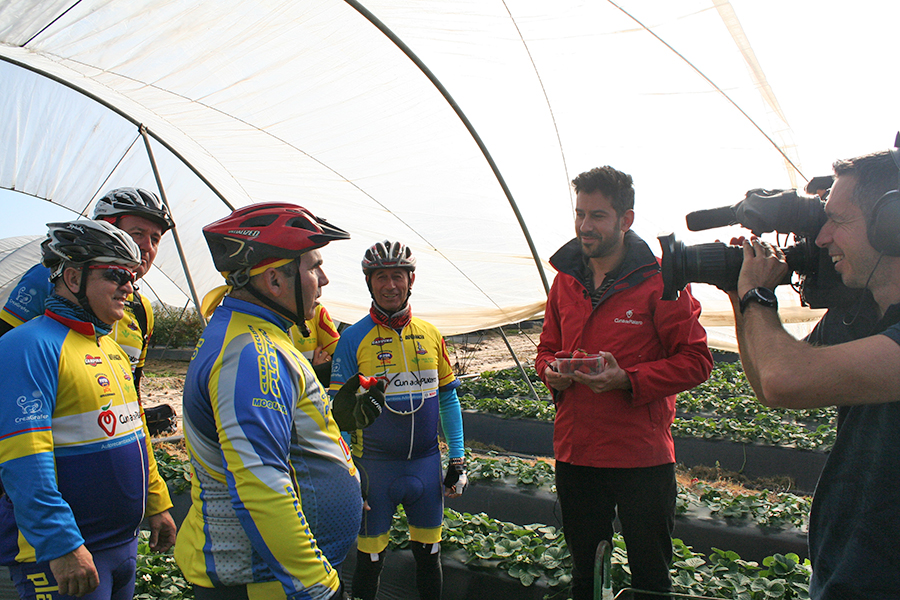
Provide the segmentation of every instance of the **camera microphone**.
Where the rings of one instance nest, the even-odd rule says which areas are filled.
[[[732,225],[738,223],[734,206],[726,206],[717,208],[695,211],[686,215],[686,220],[687,226],[690,231],[699,231]]]

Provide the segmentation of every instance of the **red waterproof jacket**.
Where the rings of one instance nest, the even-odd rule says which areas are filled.
[[[632,391],[618,390],[596,394],[583,384],[573,383],[566,391],[554,393],[557,411],[554,430],[554,458],[571,464],[603,468],[637,468],[673,463],[675,458],[671,427],[675,413],[675,395],[706,381],[713,366],[705,331],[699,323],[700,305],[686,289],[676,301],[661,301],[663,283],[658,260],[644,241],[630,230],[625,236],[626,256],[619,276],[593,310],[589,292],[582,282],[585,266],[578,240],[574,239],[561,248],[550,260],[558,272],[549,294],[535,367],[540,376],[558,351],[610,352],[630,378]]]

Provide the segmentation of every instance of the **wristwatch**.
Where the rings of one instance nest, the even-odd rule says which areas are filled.
[[[740,312],[743,314],[750,302],[756,302],[766,307],[777,309],[777,299],[773,291],[764,287],[755,287],[747,292],[742,298],[740,302]]]

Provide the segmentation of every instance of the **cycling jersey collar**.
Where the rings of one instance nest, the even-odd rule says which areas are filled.
[[[294,325],[294,322],[279,314],[273,310],[264,306],[247,301],[238,299],[231,296],[226,296],[223,300],[221,306],[233,312],[239,312],[252,315],[268,321],[282,329],[286,332]]]
[[[86,310],[80,305],[54,293],[45,300],[45,307],[50,317],[76,331],[85,335],[94,335],[98,338],[111,332],[113,326],[103,322],[92,313]]]
[[[369,311],[372,318],[377,324],[399,331],[411,323],[411,307],[408,303],[401,309],[393,314],[389,314],[373,302]]]

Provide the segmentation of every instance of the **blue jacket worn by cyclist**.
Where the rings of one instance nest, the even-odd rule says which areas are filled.
[[[56,292],[46,301],[46,313],[11,331],[0,339],[0,353],[16,367],[0,380],[0,475],[6,491],[0,500],[0,559],[9,569],[22,597],[37,597],[58,587],[60,593],[92,598],[132,598],[134,585],[137,536],[143,516],[164,514],[171,504],[147,444],[148,433],[143,421],[128,358],[109,336],[111,325],[124,314],[125,297],[132,292],[133,269],[140,261],[140,251],[127,234],[104,222],[80,221],[50,224],[48,239],[43,243],[44,264],[50,267]],[[154,486],[163,492],[150,494]]]
[[[288,329],[312,316],[320,288],[327,283],[318,249],[332,241],[350,237],[343,231],[288,203],[253,204],[203,228],[216,268],[226,275],[227,286],[209,293],[203,305],[212,306],[225,294],[197,345],[186,376],[183,407],[185,436],[192,463],[192,506],[179,532],[175,557],[199,600],[236,596],[320,600],[340,597],[339,565],[343,562],[358,530],[362,505],[357,472],[334,417],[330,398],[317,379],[309,362],[290,340]]]
[[[421,599],[439,598],[441,591],[440,546],[443,511],[442,488],[447,488],[447,495],[458,496],[466,484],[461,410],[456,392],[458,386],[440,332],[431,324],[412,316],[408,300],[414,279],[415,259],[406,245],[386,241],[375,245],[367,251],[362,265],[374,301],[369,314],[343,332],[332,361],[331,392],[335,394],[358,373],[386,381],[385,409],[370,427],[350,432],[352,452],[362,478],[362,490],[369,509],[364,511],[357,544],[358,552],[351,597],[372,600],[376,595],[392,518],[398,505],[403,504],[409,524],[412,551],[417,562],[417,586]],[[442,485],[441,460],[438,438],[439,422],[449,446],[448,476]]]

